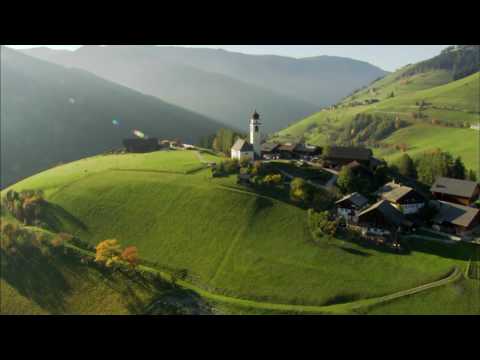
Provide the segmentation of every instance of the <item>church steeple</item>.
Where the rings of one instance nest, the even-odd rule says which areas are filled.
[[[260,120],[260,116],[255,109],[250,121],[250,142],[253,147],[254,152],[256,158],[261,158],[261,148],[260,144],[261,138],[261,133],[260,128],[261,124]]]

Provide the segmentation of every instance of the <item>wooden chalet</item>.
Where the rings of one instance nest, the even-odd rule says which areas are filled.
[[[467,206],[473,204],[479,197],[480,191],[480,187],[478,183],[473,181],[463,180],[444,177],[438,177],[430,189],[434,197],[438,200],[445,201]]]
[[[277,143],[262,143],[261,148],[262,158],[268,159],[272,159],[276,158],[280,156],[278,149],[281,145]]]
[[[358,225],[366,228],[369,232],[378,234],[389,233],[394,233],[397,231],[406,229],[412,226],[411,222],[405,219],[402,213],[387,201],[385,200],[381,200],[358,214]]]
[[[371,167],[371,160],[373,155],[371,149],[359,147],[343,147],[333,146],[329,148],[328,152],[323,155],[324,160],[326,164],[331,167],[340,167],[346,165],[355,161],[367,167]]]
[[[157,151],[160,147],[159,148],[159,143],[157,138],[148,138],[144,139],[138,138],[131,139],[123,139],[123,145],[127,152],[134,153],[145,153]]]
[[[317,146],[304,143],[299,143],[295,149],[295,153],[301,158],[310,158],[320,155],[321,151],[321,148]]]
[[[337,216],[344,218],[348,222],[352,222],[357,223],[357,216],[363,208],[364,209],[368,204],[368,200],[364,196],[359,193],[355,192],[346,196],[339,200],[335,202],[337,212]]]
[[[298,158],[298,154],[296,151],[298,144],[299,143],[285,143],[280,145],[277,149],[279,156],[283,159],[294,159]]]
[[[442,201],[438,201],[437,208],[437,213],[433,220],[438,230],[456,234],[459,235],[465,235],[480,224],[480,210],[472,207]]]
[[[385,200],[401,211],[404,215],[415,214],[426,205],[427,199],[417,191],[410,187],[399,184],[394,181],[386,184],[376,191],[376,195],[378,196],[379,200]]]

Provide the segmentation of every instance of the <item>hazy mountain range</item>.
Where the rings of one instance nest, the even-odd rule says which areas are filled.
[[[25,50],[26,54],[66,66],[81,68],[109,80],[213,118],[231,127],[243,129],[253,108],[257,108],[264,117],[265,132],[272,132],[283,128],[295,121],[317,111],[324,106],[335,103],[355,89],[368,84],[375,79],[386,74],[383,70],[364,62],[345,58],[325,56],[301,59],[276,56],[248,55],[221,50],[174,47],[139,46],[84,46],[75,51],[52,50],[48,48],[37,48]]]
[[[83,70],[68,68],[30,57],[2,46],[1,57],[1,164],[2,185],[8,184],[21,178],[35,173],[60,162],[67,162],[122,146],[122,138],[132,137],[132,129],[139,129],[148,135],[166,138],[179,137],[188,142],[196,142],[199,138],[217,131],[222,125],[204,116],[189,111],[100,78]],[[112,120],[117,120],[119,125],[114,125]]]

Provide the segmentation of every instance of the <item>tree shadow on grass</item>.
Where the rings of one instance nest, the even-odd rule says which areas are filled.
[[[321,306],[325,306],[334,305],[347,303],[359,300],[361,298],[357,295],[353,294],[338,294],[326,300]]]
[[[362,256],[365,257],[369,257],[372,255],[368,253],[363,251],[352,248],[342,247],[344,246],[339,246],[340,249],[351,254],[356,255]]]
[[[154,299],[146,309],[146,313],[149,315],[209,315],[214,314],[213,308],[198,294],[194,291],[177,287],[173,287],[166,291]]]
[[[49,258],[41,254],[39,250],[35,248],[31,248],[13,256],[5,254],[3,251],[0,255],[2,258],[2,266],[1,277],[22,295],[30,299],[44,309],[55,314],[63,313],[65,309],[64,297],[71,291],[71,289],[64,275],[53,261]]]
[[[87,226],[80,220],[60,206],[56,204],[50,203],[44,203],[44,213],[43,220],[53,232],[60,232],[64,224],[66,223],[87,232],[88,230]]]

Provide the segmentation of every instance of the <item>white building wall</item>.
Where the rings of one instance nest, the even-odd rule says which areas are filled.
[[[252,119],[250,123],[250,143],[252,144],[254,152],[259,158],[261,155],[261,144],[260,146],[261,139],[261,135],[260,126],[259,122],[256,121]],[[258,127],[258,131],[254,131],[257,129]]]
[[[247,157],[253,160],[254,156],[252,151],[248,151],[242,152],[238,150],[233,150],[232,148],[231,153],[231,158],[239,160],[244,157]]]
[[[401,206],[402,212],[405,214],[412,214],[417,213],[420,209],[424,207],[424,203],[418,203],[414,204],[405,204]]]

